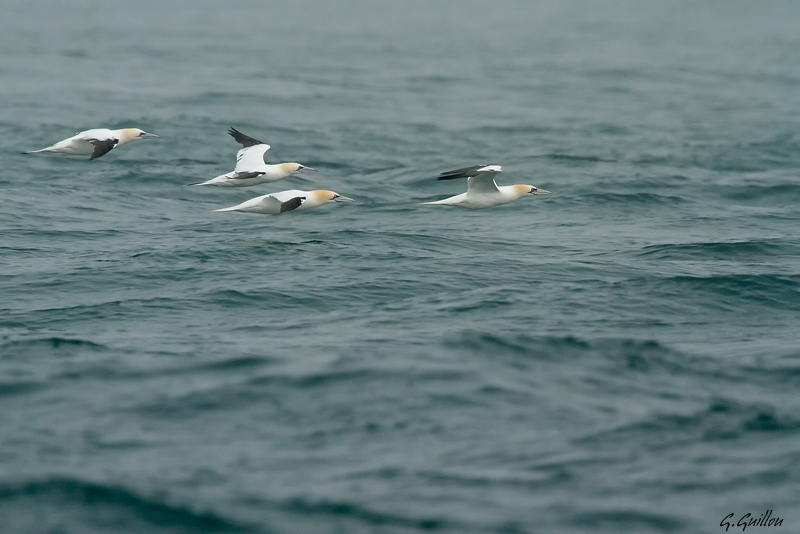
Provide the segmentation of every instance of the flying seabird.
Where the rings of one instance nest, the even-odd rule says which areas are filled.
[[[288,190],[259,196],[232,207],[213,210],[219,212],[238,211],[265,214],[279,214],[296,210],[300,211],[314,208],[330,202],[354,202],[352,198],[345,197],[328,190],[315,190],[311,191],[293,190]]]
[[[542,194],[547,194],[551,192],[528,185],[497,186],[494,177],[503,170],[500,165],[478,165],[441,173],[437,179],[446,180],[464,178],[468,178],[468,192],[438,201],[422,203],[434,205],[451,205],[474,210],[488,208],[513,202],[524,197]]]
[[[206,185],[236,187],[245,187],[280,180],[296,173],[317,170],[294,162],[269,165],[265,163],[264,156],[271,146],[244,134],[231,127],[228,133],[239,143],[244,147],[237,152],[237,163],[233,171],[204,182],[188,185]]]
[[[91,155],[89,159],[92,160],[100,157],[117,147],[135,140],[160,137],[157,135],[148,133],[136,128],[127,128],[118,130],[102,129],[93,129],[81,132],[72,137],[61,141],[41,150],[29,151],[24,154],[47,152],[47,153],[60,153],[74,155]]]

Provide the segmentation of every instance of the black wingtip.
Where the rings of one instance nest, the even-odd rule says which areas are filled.
[[[475,166],[466,167],[449,171],[442,172],[438,176],[438,180],[447,180],[463,178],[467,178],[475,175],[477,170],[487,166],[488,165],[473,165]]]
[[[282,202],[279,213],[282,213],[294,210],[295,209],[302,205],[302,203],[307,197],[295,197],[283,203]]]
[[[89,159],[92,160],[100,157],[106,154],[116,147],[120,139],[112,138],[101,141],[99,140],[90,140],[90,143],[95,147]]]
[[[244,148],[257,145],[265,144],[263,142],[249,136],[243,134],[231,126],[228,132],[238,143],[242,144]]]

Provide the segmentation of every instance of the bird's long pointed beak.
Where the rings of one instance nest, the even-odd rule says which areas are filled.
[[[305,166],[300,166],[297,171],[298,172],[317,172],[317,169]]]
[[[336,202],[355,202],[355,200],[351,198],[339,195],[333,199]]]
[[[144,139],[149,138],[161,138],[158,135],[144,132],[140,136],[140,138]]]
[[[551,194],[551,192],[546,190],[538,189],[533,193],[536,194]]]

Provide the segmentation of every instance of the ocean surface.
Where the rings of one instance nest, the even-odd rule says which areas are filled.
[[[121,2],[3,0],[0,33],[0,519],[3,534],[198,533],[714,533],[765,514],[784,519],[780,528],[750,526],[746,532],[800,532],[800,3],[696,0],[656,1],[404,0]],[[499,184],[527,183],[553,192],[482,212],[419,204],[464,192],[464,181],[436,181],[437,173],[473,164],[502,164]],[[226,133],[229,126],[271,144],[268,162],[296,161],[320,171],[250,188],[185,187],[232,170],[239,145]],[[98,159],[23,153],[96,127],[138,127],[162,137],[121,147]],[[276,216],[211,211],[282,189],[330,189],[357,201]]]

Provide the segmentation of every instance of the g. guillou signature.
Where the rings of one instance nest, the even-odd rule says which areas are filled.
[[[756,518],[750,512],[744,515],[734,524],[730,522],[735,515],[735,513],[730,513],[721,521],[720,526],[725,528],[726,533],[731,526],[738,527],[742,527],[743,533],[747,527],[756,527],[754,526],[767,527],[782,526],[784,518],[772,517],[773,510],[768,510]]]

